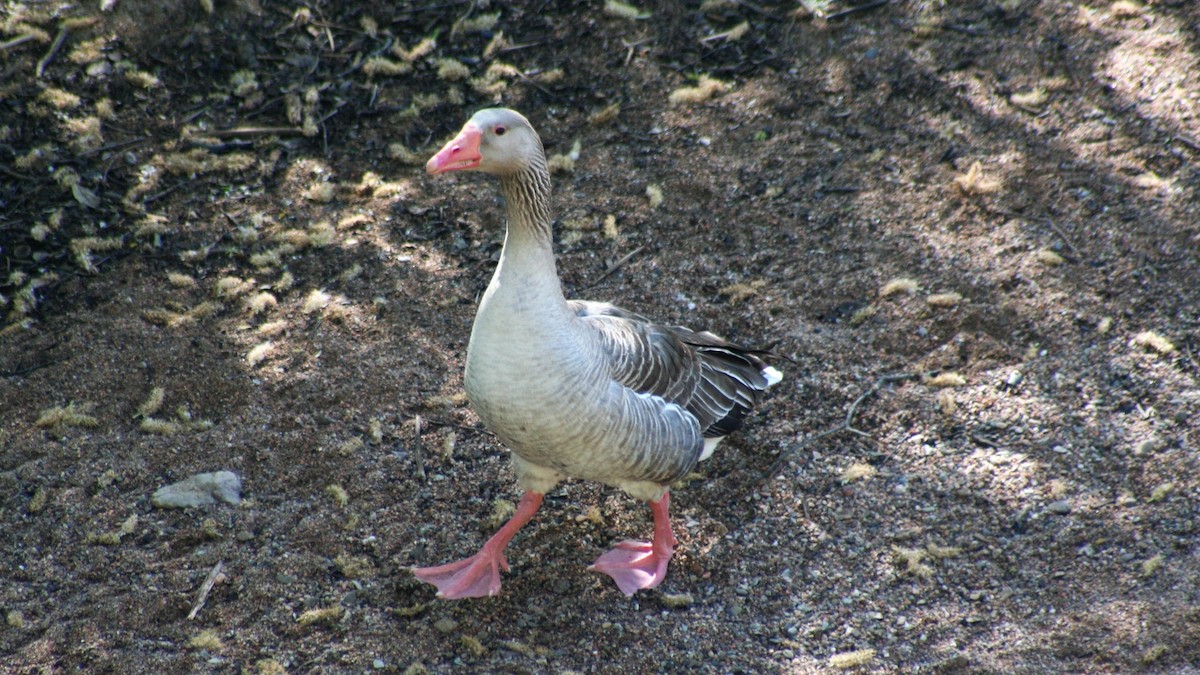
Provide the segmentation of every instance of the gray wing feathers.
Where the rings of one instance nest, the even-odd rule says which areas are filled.
[[[756,404],[769,384],[764,372],[766,365],[753,351],[728,342],[708,332],[696,332],[685,328],[659,326],[641,316],[606,303],[570,301],[571,308],[595,333],[608,355],[612,379],[638,393],[658,396],[685,409],[697,422],[705,437],[712,438],[727,435],[739,427],[743,418]]]

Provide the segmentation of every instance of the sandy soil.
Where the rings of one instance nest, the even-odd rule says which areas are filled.
[[[1179,0],[826,3],[663,3],[632,19],[597,2],[274,3],[246,0],[171,3],[119,0],[111,10],[59,1],[0,5],[0,241],[3,330],[0,339],[0,668],[8,672],[748,672],[1185,673],[1200,668],[1199,528],[1200,324],[1200,6]],[[786,377],[741,433],[672,494],[679,548],[666,584],[628,599],[585,566],[615,541],[649,534],[649,509],[609,487],[564,484],[513,544],[500,597],[444,603],[405,570],[473,552],[518,495],[505,449],[483,430],[461,395],[461,368],[475,304],[495,265],[503,230],[495,185],[479,176],[426,178],[419,166],[475,110],[496,102],[527,113],[554,154],[579,153],[555,175],[560,270],[568,292],[775,350]],[[240,475],[244,501],[183,510],[154,509],[149,496],[162,485],[216,469]]]

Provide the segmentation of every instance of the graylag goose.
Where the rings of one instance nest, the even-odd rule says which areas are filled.
[[[416,577],[437,587],[440,598],[495,596],[501,585],[499,569],[509,570],[504,551],[519,529],[534,517],[547,491],[567,477],[600,481],[649,503],[655,524],[651,543],[625,541],[599,557],[589,569],[608,574],[626,596],[661,584],[677,541],[670,525],[668,486],[688,474],[700,460],[708,458],[724,436],[737,429],[767,388],[780,380],[782,375],[759,358],[765,353],[740,347],[710,333],[660,325],[607,303],[565,299],[557,273],[552,241],[550,206],[551,185],[542,143],[525,116],[508,109],[481,109],[425,166],[431,175],[472,169],[498,177],[506,208],[507,232],[497,268],[481,300],[469,341],[464,381],[469,402],[485,424],[512,451],[516,475],[524,493],[513,516],[471,558],[439,566],[411,569]]]

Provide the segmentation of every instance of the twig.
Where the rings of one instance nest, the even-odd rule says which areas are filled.
[[[985,204],[984,208],[989,211],[1012,218],[1034,221],[1039,221],[1047,225],[1063,242],[1071,251],[1074,256],[1080,260],[1084,257],[1066,234],[1053,220],[1048,217],[1034,217],[1028,216],[1005,209],[988,207]]]
[[[824,17],[827,21],[841,18],[856,13],[872,10],[888,4],[890,0],[875,0],[863,4],[828,14]]]
[[[1076,257],[1082,258],[1082,256],[1071,240],[1050,218],[1045,218],[1044,221],[1063,241]]]
[[[152,140],[148,135],[147,137],[142,137],[113,142],[106,145],[79,153],[78,157],[88,157],[100,153],[132,145],[138,144]]]
[[[207,599],[221,572],[223,565],[223,561],[218,561],[212,569],[201,586],[195,603],[187,616],[188,620],[194,620],[205,604]]]
[[[34,177],[19,173],[4,166],[0,165],[0,172],[18,180],[29,181],[37,180]]]
[[[615,262],[603,273],[591,283],[584,287],[585,290],[594,287],[611,275],[624,265],[631,259],[645,248],[645,244],[638,247]]]
[[[49,360],[28,366],[10,370],[0,371],[0,377],[22,377],[36,371],[65,361],[67,359],[58,359],[54,360]]]
[[[1181,134],[1173,137],[1171,140],[1179,142],[1196,151],[1200,151],[1200,142],[1187,136]]]
[[[57,34],[52,44],[47,52],[38,62],[36,68],[36,76],[41,79],[46,68],[55,57],[67,38],[70,29],[65,24]]]
[[[237,137],[246,136],[279,135],[285,136],[304,135],[301,129],[293,127],[242,127],[236,128],[206,132],[207,135],[218,137]]]
[[[918,374],[910,372],[882,376],[876,380],[874,384],[854,401],[848,410],[842,427],[851,432],[864,436],[869,436],[869,433],[853,428],[852,423],[853,418],[856,413],[858,408],[865,399],[877,392],[882,385],[894,382],[914,379],[918,379]]]
[[[776,475],[786,462],[793,458],[799,451],[817,441],[841,432],[846,431],[863,436],[871,436],[867,433],[853,427],[853,419],[862,403],[886,384],[894,382],[916,379],[920,376],[912,372],[906,372],[881,376],[865,391],[852,402],[848,409],[844,420],[835,426],[807,437],[799,443],[783,452],[771,466],[767,473],[767,480]]]
[[[422,420],[420,415],[416,415],[414,422],[414,434],[415,438],[413,451],[415,466],[416,464],[415,474],[421,482],[425,482],[427,478],[426,472],[424,466],[422,441],[421,432],[421,422]]]
[[[24,34],[5,42],[0,43],[0,51],[5,51],[9,49],[14,48],[22,44],[35,40],[36,36],[32,34]]]

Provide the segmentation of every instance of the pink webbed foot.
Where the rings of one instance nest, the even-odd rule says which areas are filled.
[[[411,568],[412,573],[420,580],[435,585],[438,589],[438,597],[449,599],[476,598],[496,595],[500,591],[501,584],[499,568],[508,571],[509,567],[502,552],[491,553],[486,546],[479,553],[466,559],[438,566],[421,568]]]
[[[633,596],[638,590],[656,588],[665,577],[669,561],[673,552],[669,547],[664,551],[655,551],[653,543],[625,541],[617,544],[615,548],[601,555],[588,569],[606,574],[613,578],[620,590],[627,596]]]
[[[420,580],[435,585],[438,589],[438,597],[449,599],[474,598],[492,596],[499,592],[501,585],[499,570],[509,571],[503,551],[521,527],[530,521],[542,503],[543,495],[532,491],[527,491],[522,497],[514,515],[484,544],[477,554],[463,560],[434,567],[410,568],[411,572]]]
[[[601,555],[588,569],[606,574],[613,578],[620,590],[627,596],[632,596],[639,590],[656,588],[664,580],[676,540],[671,529],[668,512],[669,494],[665,493],[660,500],[649,502],[654,516],[655,526],[654,539],[651,543],[631,541],[620,542],[611,550]]]

